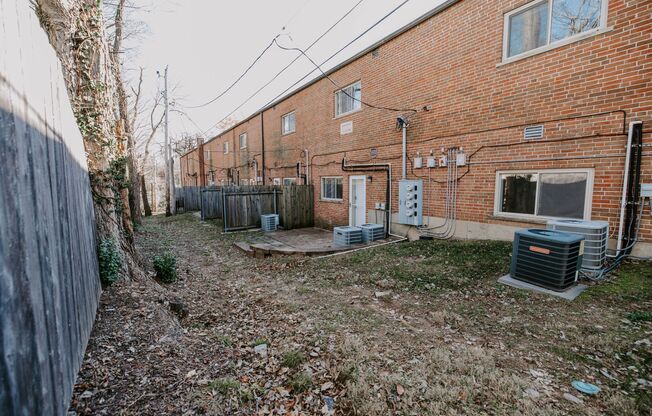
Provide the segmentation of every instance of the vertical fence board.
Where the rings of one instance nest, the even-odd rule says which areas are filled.
[[[96,250],[94,209],[83,141],[70,105],[60,63],[28,2],[0,1],[0,102],[0,153],[3,159],[3,172],[0,176],[0,415],[52,415],[65,414],[71,399],[74,383],[92,327],[101,291]]]
[[[200,203],[202,219],[223,219],[227,230],[247,229],[261,227],[260,218],[263,214],[278,213],[281,226],[286,229],[309,227],[314,226],[313,187],[309,185],[293,186],[226,186],[214,189],[205,189],[201,191]],[[222,218],[225,211],[227,218]]]

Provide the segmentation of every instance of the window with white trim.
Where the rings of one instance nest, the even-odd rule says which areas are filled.
[[[335,93],[335,116],[337,117],[357,111],[361,108],[361,82],[359,81],[340,90]]]
[[[247,148],[247,133],[243,133],[239,135],[239,143],[240,149],[244,149]]]
[[[228,154],[229,152],[229,144],[228,142],[224,142],[223,145],[223,152],[224,154]]]
[[[505,15],[504,31],[504,60],[524,54],[567,42],[599,30],[606,27],[607,0],[535,0]]]
[[[297,181],[297,179],[295,178],[284,178],[283,181],[283,185],[286,186],[295,185]]]
[[[292,133],[296,131],[296,114],[294,111],[292,112],[282,116],[282,134],[284,135]]]
[[[321,177],[321,199],[324,200],[341,201],[343,198],[343,177]]]
[[[591,213],[591,202],[593,182],[593,169],[568,169],[566,170],[551,170],[498,172],[496,184],[495,215],[522,218],[551,218],[590,219]]]

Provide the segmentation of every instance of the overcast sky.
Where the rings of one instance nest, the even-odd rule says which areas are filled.
[[[196,125],[178,113],[171,113],[170,127],[171,135],[203,133],[209,139],[219,131],[210,128],[237,107],[295,57],[297,53],[271,48],[252,70],[224,97],[203,108],[191,109],[187,107],[202,104],[212,99],[234,81],[277,34],[284,34],[277,41],[286,46],[305,48],[356,4],[359,0],[286,0],[264,1],[247,0],[229,1],[205,0],[154,0],[145,1],[133,0],[134,4],[146,4],[145,10],[131,15],[132,19],[144,20],[148,28],[147,33],[129,46],[137,46],[137,52],[127,54],[126,68],[145,67],[145,96],[152,96],[157,88],[156,70],[162,70],[168,64],[170,84],[177,87],[171,95],[177,108],[187,113]],[[321,62],[400,4],[404,0],[364,0],[353,12],[308,52],[316,62]],[[443,0],[411,0],[398,11],[327,64],[324,69],[334,66],[378,40],[437,6]],[[234,114],[237,119],[243,120],[315,67],[302,57],[273,83]]]

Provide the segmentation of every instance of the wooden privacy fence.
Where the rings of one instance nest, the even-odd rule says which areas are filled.
[[[29,2],[0,1],[0,25],[2,29],[0,73],[0,150],[3,171],[0,175],[0,415],[65,415],[70,404],[74,384],[92,328],[101,290],[96,245],[94,206],[83,141],[69,101],[61,65]]]
[[[201,208],[201,199],[202,191],[206,188],[194,186],[184,186],[175,189],[176,194],[177,206],[182,206],[184,211],[199,211]]]
[[[235,186],[204,189],[201,193],[201,209],[202,219],[222,219],[225,231],[231,231],[257,228],[261,226],[260,215],[278,213],[280,225],[285,229],[311,227],[314,223],[314,206],[313,202],[314,192],[312,185],[293,186]]]

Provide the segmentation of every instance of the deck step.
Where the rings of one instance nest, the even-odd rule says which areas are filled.
[[[234,247],[235,247],[249,256],[254,256],[254,251],[248,243],[244,242],[234,242]]]

